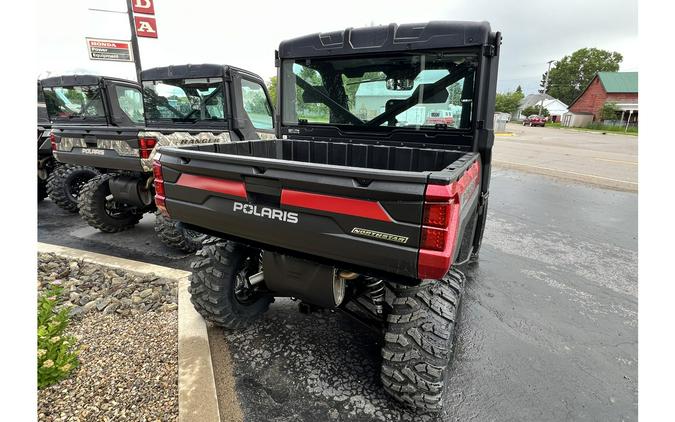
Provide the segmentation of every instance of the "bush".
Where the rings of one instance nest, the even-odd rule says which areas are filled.
[[[76,340],[73,336],[69,336],[64,334],[69,322],[69,307],[63,307],[57,311],[58,298],[62,291],[61,287],[50,287],[38,296],[38,348],[37,352],[38,358],[38,388],[41,389],[57,382],[67,377],[79,364],[78,357],[79,351],[76,347]]]
[[[613,120],[617,119],[617,117],[619,110],[614,102],[605,102],[602,107],[600,111],[600,118],[603,120]]]

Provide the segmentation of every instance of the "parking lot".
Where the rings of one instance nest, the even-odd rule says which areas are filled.
[[[496,140],[489,218],[480,263],[464,268],[469,280],[463,304],[448,405],[440,420],[530,420],[637,420],[637,194],[605,182],[579,183],[565,173],[577,157],[606,157],[608,153],[595,152],[598,143],[621,139],[614,135],[567,134],[559,129],[525,128],[515,136]],[[411,413],[388,399],[379,384],[379,337],[339,314],[302,315],[295,302],[279,299],[260,323],[241,333],[222,333],[227,350],[213,351],[231,354],[233,367],[218,375],[226,378],[231,370],[245,420],[433,420],[430,416]],[[162,246],[154,235],[150,214],[131,232],[107,235],[90,228],[76,215],[66,213],[47,201],[39,205],[39,241],[95,251],[187,270],[191,256],[178,254]],[[587,173],[629,181],[634,167],[610,161],[599,161],[598,166],[578,169]],[[616,160],[633,161],[634,148],[620,143],[611,147]],[[541,175],[537,169],[522,170],[542,164],[561,171],[554,177]],[[499,163],[520,159],[521,170],[513,170]],[[532,135],[533,131],[553,137],[550,145]],[[578,148],[569,146],[579,137]]]

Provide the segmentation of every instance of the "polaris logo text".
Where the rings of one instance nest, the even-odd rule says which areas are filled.
[[[244,204],[239,202],[234,202],[233,209],[234,212],[241,212],[245,214],[281,221],[294,224],[298,223],[298,214],[293,212],[284,211],[277,209],[248,204]]]

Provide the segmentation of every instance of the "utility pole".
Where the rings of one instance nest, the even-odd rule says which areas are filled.
[[[126,0],[127,8],[127,12],[129,20],[131,35],[130,42],[131,40],[132,49],[134,57],[134,62],[136,70],[137,77],[137,81],[141,84],[141,72],[142,68],[140,54],[136,32],[134,17],[133,15],[132,0]]]
[[[541,117],[543,106],[544,100],[546,93],[548,85],[549,75],[552,63],[556,62],[556,60],[551,60],[546,63],[548,63],[548,67],[547,71],[545,75],[545,80],[543,89],[542,98],[539,107],[539,114]]]

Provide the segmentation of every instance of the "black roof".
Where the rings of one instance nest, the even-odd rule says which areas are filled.
[[[380,52],[431,49],[458,48],[465,47],[480,46],[488,43],[490,32],[490,26],[487,22],[441,21],[433,21],[425,23],[405,24],[398,25],[394,23],[384,26],[380,26],[357,28],[348,28],[343,31],[312,34],[281,42],[279,49],[279,58],[295,58],[355,54],[370,54]]]
[[[260,76],[252,72],[229,65],[213,64],[186,64],[184,65],[175,65],[146,69],[141,72],[141,80],[156,80],[179,79],[214,77],[226,77],[231,69],[241,73],[246,74],[257,79],[261,79]]]
[[[74,86],[95,85],[99,84],[102,80],[117,81],[137,85],[139,84],[135,81],[113,77],[94,75],[64,75],[61,76],[46,78],[39,81],[43,88],[49,87],[68,86]]]
[[[188,64],[184,65],[174,65],[154,68],[143,70],[141,73],[141,80],[153,80],[176,79],[180,79],[206,77],[222,77],[224,76],[228,66],[215,64]]]

